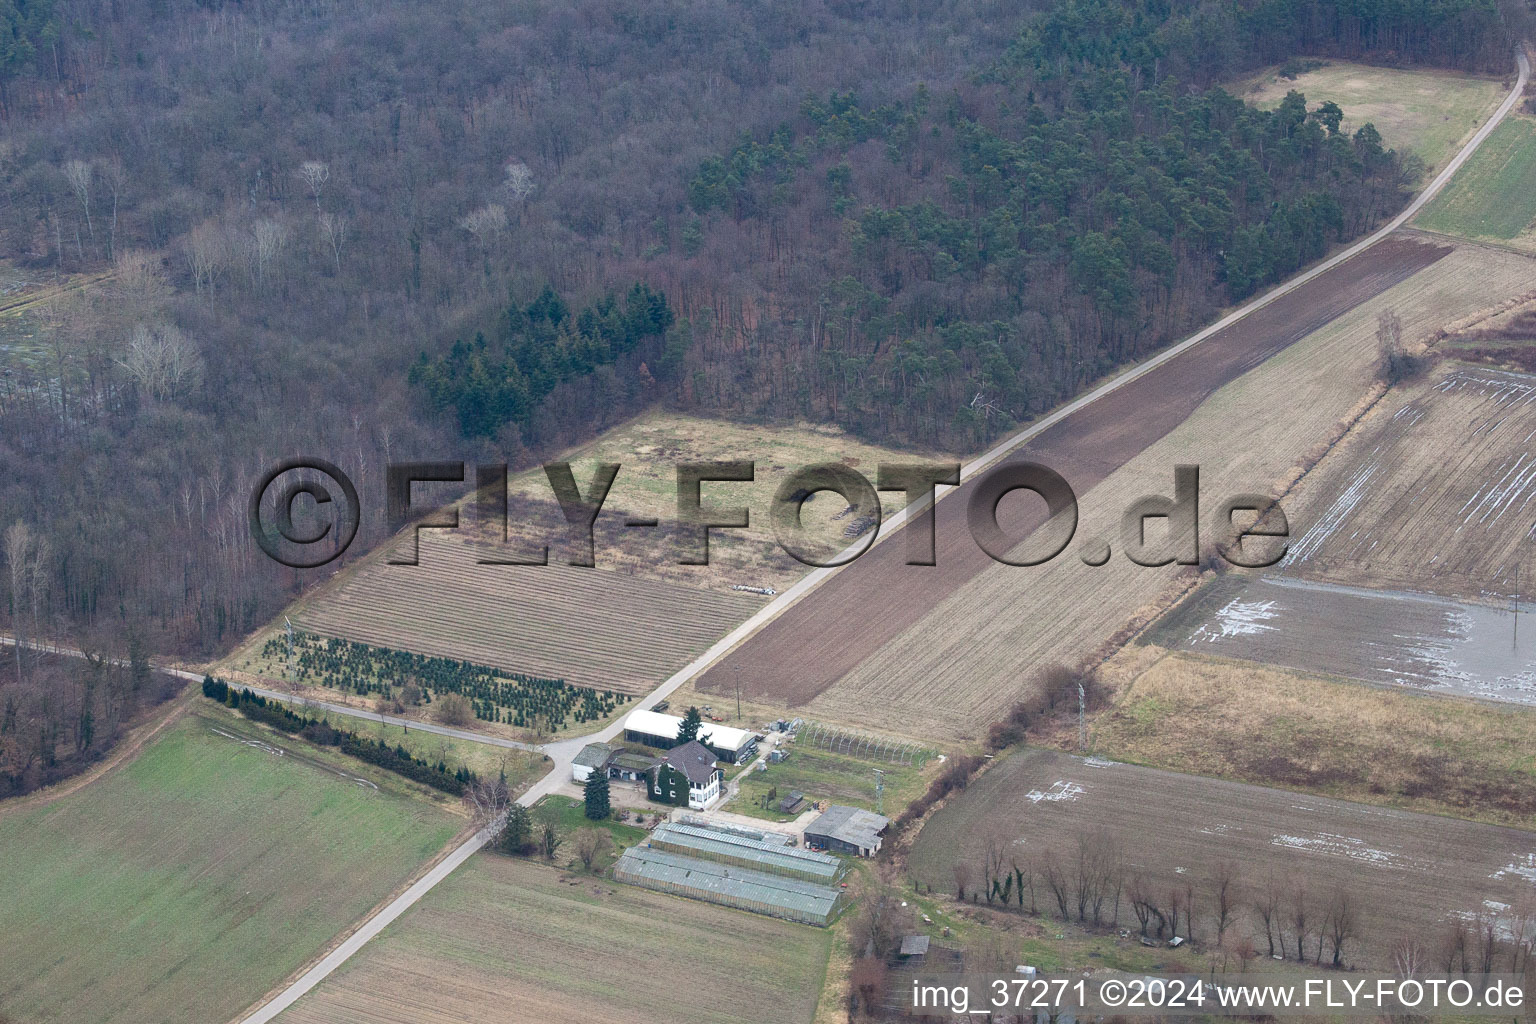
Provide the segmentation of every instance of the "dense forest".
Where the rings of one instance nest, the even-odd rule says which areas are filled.
[[[1372,225],[1400,204],[1415,171],[1372,132],[1339,133],[1339,111],[1294,96],[1273,113],[1255,112],[1213,86],[1245,70],[1305,53],[1506,73],[1515,25],[1495,0],[1071,0],[1067,2],[778,0],[446,0],[426,6],[397,0],[11,0],[0,8],[0,271],[43,296],[0,333],[0,528],[7,527],[2,614],[24,635],[90,636],[93,649],[213,652],[267,619],[307,576],[254,555],[244,515],[250,485],[277,458],[314,453],[347,468],[364,496],[362,551],[383,534],[382,465],[403,459],[492,458],[523,464],[657,402],[726,417],[827,419],[883,439],[968,450]]]

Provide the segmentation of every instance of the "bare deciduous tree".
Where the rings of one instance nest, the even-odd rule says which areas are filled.
[[[1240,889],[1237,865],[1229,860],[1223,860],[1216,865],[1213,878],[1212,889],[1217,937],[1217,944],[1225,942],[1226,933],[1232,923],[1234,912],[1240,898]]]
[[[1290,919],[1296,944],[1296,958],[1298,962],[1305,962],[1305,941],[1311,920],[1311,910],[1304,882],[1298,878],[1294,884],[1289,907]]]
[[[318,218],[321,237],[333,254],[335,272],[339,275],[341,271],[341,254],[346,240],[349,225],[346,216],[323,211]]]
[[[506,209],[501,204],[491,203],[472,211],[460,219],[458,223],[463,230],[474,236],[481,250],[484,264],[484,275],[489,276],[491,272],[491,256],[498,238],[507,229],[508,221]]]
[[[464,799],[470,810],[472,821],[478,828],[490,828],[490,841],[493,845],[499,840],[501,832],[505,825],[504,815],[511,802],[511,795],[504,781],[499,778],[492,780],[476,780],[465,791]]]
[[[93,180],[93,169],[91,164],[85,160],[72,159],[65,163],[62,170],[65,178],[82,207],[89,235],[94,243],[94,234],[90,212],[90,196]]]
[[[1454,916],[1447,921],[1441,939],[1438,959],[1447,975],[1459,969],[1464,972],[1469,968],[1469,940],[1467,920],[1458,916]]]
[[[264,290],[273,265],[281,253],[288,239],[288,229],[282,222],[269,218],[261,218],[252,227],[250,241],[250,257],[254,281],[258,290]]]
[[[309,160],[303,162],[295,173],[304,183],[311,193],[317,212],[321,212],[321,199],[324,188],[330,177],[328,165],[322,161],[314,160]]]
[[[871,880],[859,894],[859,910],[851,923],[850,938],[854,955],[875,957],[883,960],[896,952],[903,936],[915,929],[915,917],[910,907],[903,907],[896,889],[878,880]]]
[[[956,860],[952,867],[952,872],[956,890],[957,900],[964,901],[966,897],[966,891],[970,884],[972,876],[970,865],[962,860]]]
[[[162,325],[151,328],[141,324],[134,328],[125,356],[120,362],[143,395],[154,401],[168,401],[192,390],[201,382],[202,361],[195,345],[180,329],[172,325]]]
[[[1140,927],[1140,934],[1144,937],[1148,937],[1149,930],[1155,925],[1154,936],[1161,938],[1168,926],[1168,920],[1163,910],[1159,907],[1148,878],[1142,872],[1137,872],[1131,879],[1128,888],[1128,896]]]
[[[504,187],[516,202],[520,204],[525,203],[536,187],[532,172],[522,160],[513,159],[505,165]]]
[[[127,168],[119,156],[115,154],[101,163],[101,173],[112,200],[107,257],[111,260],[115,258],[115,243],[118,224],[118,208],[129,179]]]
[[[1346,942],[1356,937],[1358,923],[1355,905],[1346,890],[1341,885],[1333,891],[1329,900],[1324,927],[1327,933],[1334,967],[1342,967]]]
[[[121,323],[149,323],[161,319],[172,298],[173,291],[166,279],[160,257],[142,250],[129,249],[121,252],[114,261],[114,271],[111,286],[111,295],[116,304],[115,314]]]
[[[1283,886],[1272,869],[1267,875],[1263,884],[1255,895],[1253,902],[1253,909],[1265,928],[1269,956],[1274,957],[1277,953],[1276,940],[1279,940],[1278,955],[1283,957],[1285,953],[1283,927],[1281,920],[1281,911]]]
[[[605,830],[589,827],[578,829],[574,835],[574,847],[577,857],[588,872],[592,870],[597,858],[611,846],[611,838]]]
[[[1060,916],[1064,920],[1070,920],[1069,901],[1071,886],[1067,873],[1053,854],[1047,858],[1042,867],[1041,875],[1055,902]]]
[[[18,682],[24,681],[24,652],[28,646],[28,635],[22,628],[24,611],[31,611],[31,636],[37,635],[42,599],[47,590],[48,572],[51,550],[48,538],[34,531],[25,521],[19,520],[6,529],[4,544],[11,585],[11,598]]]
[[[210,220],[201,223],[190,232],[184,245],[185,258],[193,280],[195,292],[201,294],[206,286],[211,296],[215,288],[219,274],[228,267],[231,255],[228,234],[218,222]]]
[[[459,694],[446,694],[433,702],[432,709],[433,716],[439,723],[457,726],[469,724],[473,719],[473,709],[467,699]]]

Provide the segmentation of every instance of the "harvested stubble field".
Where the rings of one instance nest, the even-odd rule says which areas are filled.
[[[7,951],[0,959],[0,1013],[31,1022],[196,1022],[228,1019],[296,969],[396,888],[447,844],[461,822],[427,802],[407,796],[407,784],[366,765],[263,732],[233,714],[212,709],[187,715],[144,749],[133,761],[55,803],[0,816],[0,862],[6,865],[6,899],[0,899],[0,929]]]
[[[794,469],[820,462],[840,462],[872,477],[879,462],[927,461],[926,457],[875,448],[823,427],[758,428],[656,413],[637,419],[567,456],[584,491],[599,460],[622,466],[595,527],[595,568],[573,567],[567,530],[542,469],[511,478],[507,541],[503,546],[496,527],[479,521],[471,499],[461,509],[462,530],[421,532],[419,566],[389,565],[387,559],[409,540],[384,546],[288,611],[296,625],[309,631],[417,653],[459,658],[511,671],[564,679],[569,683],[635,694],[650,690],[762,606],[770,596],[731,589],[737,585],[780,591],[808,571],[775,543],[767,516],[776,487]],[[704,507],[749,507],[750,529],[712,531],[709,567],[682,566],[672,524],[677,516],[676,462],[754,460],[758,466],[755,482],[704,484]],[[844,503],[824,492],[803,507],[807,536],[827,550],[853,543],[842,535],[858,514],[839,517]],[[224,670],[270,679],[281,678],[282,668],[261,658],[261,647],[275,632],[259,633],[222,665]],[[482,559],[520,556],[548,544],[549,566],[480,565]],[[885,515],[900,509],[905,495],[888,491],[880,496]],[[657,528],[626,527],[631,518],[657,518]]]
[[[1529,828],[1536,825],[1536,716],[1527,711],[1359,685],[1333,678],[1192,653],[1170,653],[1151,647],[1128,647],[1100,672],[1118,690],[1112,707],[1096,717],[1089,732],[1093,749],[1108,757],[1178,771],[1298,789],[1351,800]],[[1075,730],[1064,726],[1052,744],[1075,745]]]
[[[1329,99],[1344,109],[1343,132],[1352,133],[1366,123],[1373,123],[1387,146],[1412,153],[1422,159],[1431,173],[1443,166],[1498,105],[1508,90],[1499,80],[1438,70],[1385,68],[1331,60],[1320,67],[1284,79],[1276,67],[1228,87],[1230,92],[1263,109],[1274,109],[1291,89],[1304,93],[1310,109]]]
[[[376,560],[347,575],[291,613],[296,626],[315,633],[423,654],[459,658],[516,672],[562,679],[573,684],[632,694],[645,692],[692,659],[761,606],[756,595],[716,592],[601,569],[564,566],[484,566],[475,564],[475,547],[428,533],[422,537],[420,566],[392,566]]]
[[[1287,908],[1301,886],[1315,927],[1331,895],[1342,888],[1359,912],[1359,937],[1346,959],[1358,966],[1386,968],[1393,944],[1410,937],[1430,950],[1459,915],[1512,914],[1536,901],[1536,833],[1358,804],[1111,762],[1093,762],[1057,752],[1030,750],[1015,754],[993,768],[931,818],[913,846],[908,867],[922,883],[953,892],[955,862],[970,864],[973,879],[980,879],[989,839],[998,841],[1019,862],[1071,861],[1078,836],[1110,836],[1126,878],[1144,871],[1150,891],[1161,894],[1193,888],[1197,939],[1210,939],[1211,881],[1220,862],[1233,863],[1250,897],[1271,871],[1284,880]],[[1246,902],[1239,910],[1240,926],[1256,930],[1259,950],[1267,948]],[[1121,926],[1136,922],[1122,906]],[[1052,900],[1041,884],[1040,903]]]
[[[1536,215],[1536,119],[1516,115],[1502,122],[1447,186],[1416,218],[1414,224],[1428,230],[1467,237],[1517,241],[1523,247],[1536,247],[1536,235],[1531,234]]]
[[[1039,460],[1061,472],[1078,492],[1080,507],[1079,542],[1044,567],[1019,568],[993,563],[971,540],[965,524],[966,494],[949,496],[938,506],[938,567],[905,567],[902,544],[881,544],[743,644],[703,679],[701,689],[731,694],[739,665],[743,690],[758,700],[781,700],[806,717],[933,739],[972,739],[1025,691],[1037,665],[1087,658],[1129,624],[1145,620],[1194,581],[1177,567],[1151,569],[1133,565],[1120,552],[1120,514],[1143,494],[1171,494],[1174,465],[1193,462],[1201,467],[1203,530],[1210,530],[1209,512],[1227,495],[1281,490],[1356,416],[1375,385],[1377,313],[1395,309],[1410,340],[1429,335],[1448,322],[1529,287],[1533,264],[1523,256],[1470,246],[1452,252],[1393,238],[1052,428],[1012,458]],[[1080,541],[1106,539],[1118,550],[1107,566],[1091,569],[1078,558]],[[1023,500],[1011,513],[1006,499],[1001,514],[1012,537],[1038,522],[1041,512]]]
[[[1513,596],[1517,558],[1536,531],[1536,459],[1531,442],[1536,436],[1536,376],[1450,364],[1418,385],[1392,395],[1317,467],[1296,493],[1295,541],[1281,568],[1288,573],[1325,581],[1420,590],[1456,597],[1506,602]]]
[[[626,886],[590,876],[569,877],[538,863],[481,853],[464,865],[335,974],[278,1019],[284,1024],[444,1024],[470,1020],[492,1024],[525,1024],[530,1021],[580,1021],[595,1024],[694,1024],[699,1021],[750,1024],[804,1024],[813,1018],[832,938],[826,931]],[[699,983],[709,978],[731,980],[725,987]]]
[[[1536,707],[1536,637],[1516,637],[1512,612],[1404,591],[1368,590],[1272,576],[1233,574],[1212,581],[1148,631],[1147,639],[1157,645],[1425,691]]]

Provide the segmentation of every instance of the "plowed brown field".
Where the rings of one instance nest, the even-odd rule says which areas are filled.
[[[1345,313],[1445,257],[1452,250],[1397,236],[1380,244],[1279,299],[1149,373],[1064,419],[1008,458],[1012,461],[1040,461],[1064,475],[1080,497],[1179,425],[1219,389]],[[743,688],[797,705],[809,702],[912,627],[962,587],[997,565],[972,540],[964,522],[969,486],[962,484],[961,491],[939,503],[937,514],[937,567],[904,565],[904,544],[880,544],[849,568],[837,574],[711,669],[702,682],[705,689],[733,688],[738,671]],[[1004,502],[999,515],[1007,535],[1020,538],[1040,525],[1045,515],[1038,504]],[[1250,414],[1287,415],[1284,396],[1271,396],[1271,405]]]
[[[1126,878],[1143,871],[1155,894],[1193,889],[1197,938],[1211,939],[1212,879],[1219,862],[1235,864],[1244,894],[1237,913],[1238,934],[1256,934],[1260,951],[1268,949],[1248,904],[1271,870],[1282,880],[1287,912],[1301,891],[1315,930],[1331,895],[1342,887],[1359,911],[1358,950],[1346,958],[1356,965],[1383,968],[1395,942],[1412,938],[1431,951],[1454,921],[1484,914],[1509,919],[1536,901],[1536,833],[1375,807],[1043,751],[1025,751],[996,766],[928,821],[915,845],[908,864],[915,878],[945,891],[954,891],[953,863],[962,859],[980,880],[988,839],[996,839],[1019,864],[1042,863],[1054,853],[1061,864],[1073,861],[1078,836],[1112,831]],[[1122,905],[1120,926],[1136,925],[1130,910]],[[1309,929],[1308,958],[1314,953],[1317,932]],[[1042,884],[1037,899],[1043,907],[1052,899]]]

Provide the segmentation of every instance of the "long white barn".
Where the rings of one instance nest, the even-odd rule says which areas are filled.
[[[630,713],[625,722],[625,737],[627,741],[661,749],[669,749],[677,744],[678,732],[683,722],[683,718],[646,710],[637,710]],[[721,760],[734,764],[741,764],[750,760],[756,753],[756,735],[749,731],[706,721],[699,727],[698,740]]]

